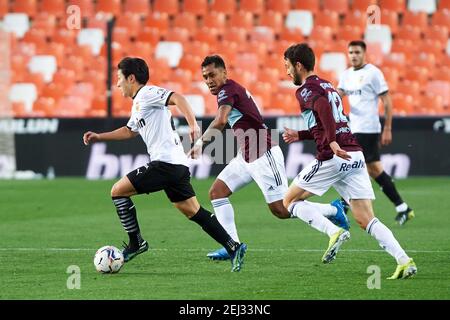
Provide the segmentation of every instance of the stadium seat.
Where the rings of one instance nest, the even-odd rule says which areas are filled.
[[[253,21],[253,14],[250,12],[244,11],[241,11],[237,12],[231,16],[230,17],[228,23],[233,28],[243,28],[248,30],[252,29],[254,24]]]
[[[327,10],[335,12],[340,15],[345,15],[348,11],[348,0],[323,0],[322,5],[323,10]]]
[[[252,14],[259,15],[265,10],[264,1],[265,0],[240,0],[240,4],[239,9],[240,11],[251,12]]]
[[[422,92],[420,92],[421,88],[420,83],[416,81],[411,81],[405,80],[407,81],[400,81],[397,86],[397,88],[394,93],[399,93],[404,95],[417,96]],[[383,71],[385,70],[383,67]]]
[[[439,10],[434,13],[432,17],[432,24],[430,25],[437,26],[444,26],[450,29],[450,9],[445,9],[443,10]]]
[[[446,65],[448,66],[441,66],[435,69],[431,76],[432,79],[436,81],[436,80],[441,81],[445,81],[450,82],[450,66]]]
[[[411,96],[410,95],[400,94],[393,94],[392,97],[392,101],[393,111],[394,115],[406,116],[413,113],[414,108],[415,108],[414,104],[416,100]]]
[[[145,61],[149,61],[151,57],[152,57],[154,52],[153,47],[150,43],[142,41],[136,41],[131,43],[130,47],[129,47],[131,52],[128,55],[139,57],[145,60]]]
[[[314,27],[310,35],[309,36],[309,40],[319,40],[325,42],[331,43],[333,35],[333,29],[329,27],[324,26],[326,27],[316,26],[318,27]]]
[[[313,29],[314,24],[313,17],[311,11],[301,10],[291,10],[288,14],[285,21],[285,26],[290,29],[295,29],[299,28],[301,29],[304,36],[309,36],[311,33]]]
[[[334,29],[338,29],[339,25],[339,16],[337,12],[333,11],[325,10],[327,11],[323,11],[319,12],[315,15],[314,24],[315,27],[322,26],[330,27]]]
[[[76,46],[76,39],[79,31],[77,30],[71,30],[67,29],[63,28],[65,29],[57,29],[54,34],[52,38],[53,42],[60,43],[66,46],[66,48],[70,48],[74,46]]]
[[[425,39],[436,40],[440,41],[442,43],[446,44],[448,40],[449,36],[449,30],[447,27],[438,25],[436,26],[430,26],[425,30],[423,30],[424,37]]]
[[[448,81],[442,81],[436,80],[438,81],[429,81],[427,84],[425,91],[427,96],[439,96],[442,98],[442,102],[443,106],[448,107],[450,107],[450,82]]]
[[[11,11],[13,13],[20,13],[25,14],[29,17],[33,18],[37,12],[37,0],[22,0],[18,1],[10,1]]]
[[[154,0],[153,5],[153,11],[155,12],[166,13],[170,15],[174,16],[179,13],[179,5],[178,0]]]
[[[405,63],[409,62],[414,54],[416,46],[412,40],[406,40],[398,39],[393,42],[393,44],[391,50],[391,55],[394,53],[400,53],[404,55],[404,63]],[[385,55],[388,56],[390,55]]]
[[[63,18],[66,14],[65,0],[41,0],[40,3],[40,12],[45,12],[51,15],[53,15],[59,18]]]
[[[232,0],[212,0],[212,1],[210,5],[210,10],[213,12],[218,12],[226,14],[231,16],[233,14],[237,11],[237,7],[236,2],[238,1]]]
[[[317,0],[295,0],[294,3],[293,8],[296,10],[307,10],[314,14],[320,11],[319,5],[319,1]]]
[[[145,17],[148,16],[151,12],[150,1],[146,0],[125,0],[124,5],[123,3],[124,10],[125,12],[138,15]]]
[[[212,49],[216,47],[218,43],[218,38],[219,30],[217,29],[203,27],[198,30],[197,31],[193,36],[194,40],[199,41],[205,42]]]
[[[381,19],[382,23],[389,26],[393,35],[397,35],[396,34],[399,28],[399,18],[397,13],[393,11],[386,10],[382,10],[381,13]]]
[[[179,42],[183,45],[190,41],[190,30],[186,28],[181,28],[175,27],[170,29],[164,37],[164,40],[167,41],[175,42]]]
[[[37,29],[33,28],[28,31],[24,36],[22,40],[23,42],[28,43],[34,43],[37,49],[40,48],[45,48],[47,45],[47,34],[45,30],[43,29]]]
[[[392,44],[392,38],[390,28],[388,25],[384,25],[383,24],[379,25],[368,25],[366,28],[364,36],[364,40],[369,43],[370,42],[377,42],[381,43],[383,51],[384,54],[388,54],[390,52]]]
[[[33,73],[27,72],[24,74],[23,81],[23,82],[28,83],[32,83],[36,86],[37,94],[40,95],[43,88],[44,88],[45,84],[45,82],[44,77],[42,73]]]
[[[13,32],[17,38],[21,39],[29,29],[30,27],[29,18],[28,20],[28,15],[24,13],[7,13],[9,14],[5,14],[3,21],[3,30],[7,31],[8,32]]]
[[[414,12],[423,12],[429,14],[433,14],[436,10],[436,1],[434,0],[430,1],[416,0],[409,0],[408,3],[408,10]]]
[[[2,19],[5,14],[9,12],[9,0],[0,0],[0,19]]]
[[[92,49],[92,53],[97,56],[100,52],[100,50],[104,43],[104,35],[102,30],[101,29],[93,28],[84,28],[78,33],[77,40],[78,45],[82,45],[85,44],[90,45]]]
[[[55,57],[57,64],[57,65],[61,65],[65,58],[67,53],[65,46],[62,44],[54,42],[50,42],[45,48],[38,48],[37,53],[37,54],[42,55],[51,55]]]
[[[258,77],[258,81],[261,82],[270,84],[273,88],[278,87],[279,82],[281,77],[280,71],[279,69],[263,67],[259,72]]]
[[[157,29],[148,27],[144,27],[137,35],[136,37],[136,41],[147,42],[153,46],[154,47],[156,46],[159,41],[161,41],[161,34]]]
[[[416,50],[420,53],[433,54],[437,61],[441,61],[442,56],[445,54],[445,44],[437,40],[427,39],[425,39],[421,41]]]
[[[97,0],[96,9],[96,13],[103,13],[117,17],[121,15],[122,14],[121,1],[122,0]]]
[[[183,11],[186,12],[199,16],[204,16],[208,11],[208,0],[187,0],[183,1]]]
[[[422,29],[424,29],[428,28],[428,18],[426,13],[424,12],[417,12],[405,11],[403,14],[402,26],[404,27],[409,25],[418,27]]]
[[[349,43],[350,41],[362,39],[363,33],[362,29],[358,26],[353,25],[353,26],[344,25],[344,26],[340,28],[336,35],[337,40],[343,40]]]
[[[206,43],[194,40],[187,43],[183,46],[184,55],[185,54],[187,54],[199,57],[202,59],[209,54],[210,50],[209,46]],[[199,65],[196,65],[197,69],[199,68]]]
[[[226,33],[222,35],[222,39],[226,41],[234,42],[238,43],[242,43],[246,41],[247,41],[247,33],[246,29],[234,27],[228,29]]]
[[[169,30],[169,18],[167,13],[154,12],[146,17],[144,21],[144,27],[148,27],[156,29],[160,32],[162,36]]]
[[[201,26],[208,28],[213,28],[219,30],[222,34],[225,30],[227,22],[225,14],[221,12],[209,11],[203,18],[203,25]]]
[[[173,23],[173,27],[181,28],[185,28],[190,30],[190,32],[195,32],[196,29],[197,31],[198,26],[197,19],[195,15],[193,13],[189,12],[184,12],[180,14],[179,14],[174,17]]]
[[[10,89],[9,98],[12,103],[16,102],[20,102],[24,104],[24,108],[26,112],[32,111],[33,104],[36,100],[38,96],[36,86],[32,83],[15,83],[17,84],[12,84]]]
[[[275,33],[277,34],[281,32],[283,28],[284,24],[284,22],[283,15],[279,12],[272,11],[268,11],[261,14],[261,15],[258,22],[258,25],[272,28]]]
[[[405,71],[404,78],[406,80],[412,81],[416,81],[420,83],[425,83],[428,81],[429,77],[429,72],[427,68],[423,67],[420,67],[414,66],[409,68],[408,67]]]
[[[183,54],[182,58],[181,58],[179,63],[178,68],[189,71],[191,72],[194,79],[198,79],[201,75],[201,64],[203,60],[204,57],[188,54]]]
[[[55,101],[53,98],[49,97],[40,97],[34,102],[33,107],[33,113],[39,113],[43,115],[44,116],[51,117],[53,114],[55,107]]]
[[[412,60],[412,65],[426,68],[429,70],[433,70],[436,64],[436,60],[434,54],[429,54],[422,52],[421,52],[412,57],[414,58]]]
[[[360,11],[361,13],[365,13],[370,5],[377,5],[377,0],[352,0],[351,3],[351,7],[352,11]]]
[[[291,9],[290,6],[290,0],[267,0],[266,5],[266,9],[267,11],[271,11],[278,12],[284,15],[286,15],[289,11]]]
[[[75,96],[65,96],[57,102],[57,106],[54,113],[54,116],[59,117],[85,117],[87,112],[90,108],[90,101],[87,105],[85,100],[81,97]]]
[[[395,37],[395,41],[402,40],[410,40],[416,43],[421,41],[421,31],[420,27],[409,25],[399,28]]]
[[[224,41],[220,41],[214,49],[216,49],[210,54],[217,54],[221,56],[225,61],[225,64],[230,67],[234,66],[235,64],[236,58],[239,48],[239,47],[238,43],[230,41],[222,40]]]
[[[365,11],[353,11],[346,14],[343,21],[343,27],[355,27],[359,28],[362,30],[366,29],[367,19]]]
[[[57,64],[55,56],[45,55],[34,55],[30,60],[28,64],[28,69],[33,73],[41,73],[44,77],[45,82],[51,82],[53,78],[53,74],[57,71]]]
[[[136,14],[129,13],[125,13],[117,17],[115,23],[114,27],[116,28],[118,27],[125,28],[128,30],[129,34],[129,38],[139,33],[139,32],[142,28],[141,16]]]
[[[321,70],[327,71],[331,71],[335,72],[336,75],[340,75],[341,73],[347,69],[347,61],[346,54],[345,54],[341,52],[332,52],[328,53],[325,53],[321,56],[319,65]]]
[[[387,10],[394,11],[397,13],[402,13],[405,11],[406,7],[406,0],[379,0],[379,5],[382,10]]]
[[[268,50],[272,50],[275,44],[275,35],[273,29],[263,26],[256,26],[250,33],[250,37],[251,41],[253,41],[264,44],[266,45]]]
[[[257,61],[257,57],[255,54],[251,53],[240,53],[236,56],[235,67],[237,69],[242,70],[250,73],[251,75],[251,80],[255,82],[259,71],[259,67]]]
[[[273,108],[283,110],[282,113],[285,114],[299,114],[299,107],[296,99],[294,95],[292,94],[279,93],[275,92],[276,93],[272,94],[271,101],[271,108]]]
[[[183,52],[183,47],[181,43],[179,42],[161,41],[157,44],[155,52],[155,58],[163,58],[167,59],[170,67],[177,67],[182,56]]]
[[[93,16],[95,11],[94,8],[94,2],[91,0],[68,0],[67,7],[67,8],[72,5],[77,5],[80,9],[80,13],[83,18],[89,18]]]

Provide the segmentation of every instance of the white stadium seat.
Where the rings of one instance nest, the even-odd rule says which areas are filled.
[[[428,14],[433,14],[436,10],[436,0],[409,0],[408,3],[408,10],[414,12],[424,12]]]
[[[288,14],[285,21],[285,26],[289,29],[301,28],[302,32],[304,36],[309,36],[313,28],[313,16],[311,12],[307,10],[291,10]]]
[[[91,46],[92,52],[94,55],[98,55],[104,43],[104,37],[103,30],[98,28],[85,28],[87,29],[83,29],[78,33],[77,40],[78,45],[87,45]]]
[[[332,71],[334,72],[336,76],[338,76],[347,69],[347,61],[346,54],[345,54],[341,52],[329,52],[331,53],[326,53],[322,54],[320,61],[320,69],[324,71]]]
[[[204,116],[205,112],[205,103],[204,99],[202,95],[196,95],[192,94],[194,95],[185,95],[186,100],[188,101],[192,108],[195,115],[198,116]]]
[[[447,42],[446,51],[447,55],[449,55],[450,57],[450,40],[449,38]]]
[[[392,44],[392,37],[390,27],[387,25],[379,24],[381,25],[371,24],[366,27],[364,36],[364,40],[369,43],[370,42],[379,42],[382,47],[383,53],[386,54],[390,53],[391,48]]]
[[[28,17],[25,13],[9,13],[4,16],[4,19],[2,25],[3,30],[9,32],[14,32],[17,37],[18,38],[22,38],[29,29],[30,25]]]
[[[51,82],[53,78],[53,74],[57,71],[57,62],[55,57],[51,55],[36,55],[31,58],[28,64],[28,68],[31,73],[41,73],[43,76],[46,83]]]
[[[163,58],[167,59],[168,62],[170,67],[177,67],[182,56],[183,52],[183,47],[181,43],[180,42],[164,41],[160,41],[157,45],[155,52],[155,57],[158,58]]]
[[[27,112],[32,112],[33,104],[37,98],[37,91],[36,86],[32,83],[17,83],[12,85],[9,94],[9,98],[11,102],[23,102]]]

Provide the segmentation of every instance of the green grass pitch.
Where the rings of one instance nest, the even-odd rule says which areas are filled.
[[[328,265],[321,264],[321,257],[328,243],[328,237],[315,231],[298,219],[280,220],[271,215],[257,186],[253,183],[230,197],[235,209],[238,230],[241,238],[249,247],[241,273],[230,273],[230,262],[213,262],[206,258],[207,251],[220,247],[202,231],[197,224],[189,221],[170,204],[164,193],[134,197],[143,236],[149,242],[151,249],[125,265],[119,274],[103,275],[96,272],[93,265],[93,255],[99,247],[109,244],[119,247],[127,237],[120,224],[109,195],[113,181],[89,181],[82,179],[64,179],[33,181],[0,181],[0,232],[2,245],[0,249],[0,299],[224,299],[228,300],[255,299],[293,300],[302,299],[450,299],[450,178],[411,178],[397,181],[397,186],[405,200],[415,209],[416,218],[401,228],[394,223],[395,209],[374,184],[377,199],[374,203],[376,214],[393,232],[401,244],[417,263],[418,273],[414,279],[392,281],[385,279],[395,270],[396,262],[379,247],[376,241],[359,228],[351,217],[351,240],[343,246],[336,260]],[[194,180],[193,184],[201,203],[211,211],[207,195],[212,180]],[[74,264],[80,268],[80,289],[68,289],[67,284],[70,275],[66,269]],[[368,289],[368,278],[372,276],[371,265],[381,271],[380,289]],[[310,199],[319,202],[329,202],[338,195],[331,189],[324,197]]]

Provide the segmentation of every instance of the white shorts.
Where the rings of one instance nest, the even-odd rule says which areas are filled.
[[[240,153],[234,158],[230,162],[221,172],[217,178],[225,183],[232,192],[234,192],[248,184],[253,180],[257,183],[263,194],[267,203],[271,203],[283,199],[288,187],[283,154],[279,146],[274,146],[261,157],[250,163],[246,162]]]
[[[364,157],[362,151],[348,152],[351,157],[350,162],[339,157],[335,156],[330,160],[324,161],[315,160],[305,167],[297,176],[294,180],[293,184],[316,195],[321,196],[332,186],[348,203],[350,199],[375,199],[375,197],[370,179],[367,170]]]

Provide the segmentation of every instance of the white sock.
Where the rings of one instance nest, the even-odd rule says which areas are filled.
[[[366,231],[377,240],[380,246],[392,256],[397,260],[397,264],[404,264],[409,261],[409,257],[402,248],[390,230],[380,221],[376,218],[373,218],[366,227]]]
[[[397,206],[396,205],[396,209],[397,213],[402,212],[407,210],[408,208],[407,204],[404,201],[403,203]]]
[[[302,220],[317,230],[330,236],[338,232],[340,228],[335,225],[329,220],[320,213],[317,209],[316,203],[312,203],[307,201],[299,201],[291,204],[288,209],[291,214],[296,217]]]
[[[326,217],[332,217],[336,216],[337,212],[337,208],[329,204],[325,204],[310,202],[305,200],[304,202],[308,203],[310,206],[315,208],[317,212],[318,212],[321,214]]]
[[[232,238],[235,242],[240,242],[237,233],[237,231],[234,219],[234,210],[228,198],[222,198],[216,199],[211,201],[216,217],[219,222]]]

